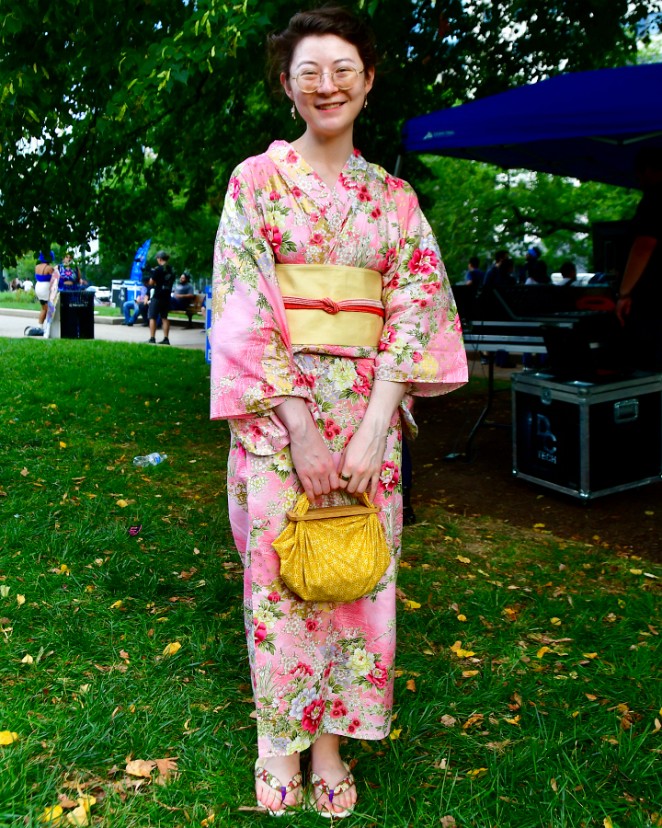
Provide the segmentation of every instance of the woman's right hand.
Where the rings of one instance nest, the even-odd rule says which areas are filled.
[[[337,489],[345,488],[346,484],[339,478],[334,457],[326,445],[303,399],[291,397],[275,407],[275,411],[286,427],[290,436],[290,448],[293,465],[307,496],[311,500]]]

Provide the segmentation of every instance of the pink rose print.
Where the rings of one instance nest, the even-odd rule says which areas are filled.
[[[414,352],[412,356],[412,360],[414,363],[418,363],[422,361],[423,357],[423,355],[419,352]]]
[[[281,197],[279,193],[275,191],[271,191],[269,195],[269,198],[272,202],[280,200]]]
[[[267,635],[267,630],[266,626],[264,622],[258,622],[255,618],[253,622],[255,627],[254,632],[254,637],[255,645],[258,646],[266,639]]]
[[[386,686],[388,677],[387,671],[380,662],[376,662],[372,672],[367,675],[366,679],[377,688],[382,689]]]
[[[300,198],[302,196],[302,192],[298,186],[294,186],[291,190],[292,195],[296,198]]]
[[[309,705],[304,708],[301,724],[303,729],[313,734],[316,733],[321,722],[325,707],[325,701],[321,699],[317,699]]]
[[[394,289],[398,287],[400,283],[400,278],[399,274],[397,274],[388,282],[387,287],[393,289]]]
[[[371,214],[370,214],[373,219],[378,219],[382,214],[382,213],[381,209],[377,206],[372,210]]]
[[[327,666],[324,671],[323,673],[323,677],[326,678],[330,675],[332,667],[334,666],[334,662],[332,660]]]
[[[349,733],[354,733],[361,723],[360,720],[355,718],[351,722],[347,729]]]
[[[229,188],[232,199],[236,201],[240,193],[241,187],[239,180],[235,177],[231,177],[229,184]]]
[[[382,464],[382,469],[380,475],[380,480],[386,489],[386,490],[390,492],[394,490],[398,484],[400,475],[399,469],[392,461],[387,461]]]
[[[372,200],[372,199],[369,193],[366,185],[361,185],[358,191],[358,197],[360,201],[367,202]]]
[[[456,315],[454,322],[454,327],[455,329],[458,333],[462,333],[462,327],[459,315]]]
[[[305,625],[308,632],[314,632],[318,630],[320,625],[318,620],[309,618],[305,620]]]
[[[307,664],[303,662],[299,661],[298,663],[290,672],[291,675],[308,675],[313,676],[313,669]]]
[[[274,251],[274,252],[278,252],[282,243],[283,238],[280,229],[276,226],[265,224],[260,231],[263,236],[269,243]]]
[[[286,162],[289,164],[297,164],[299,159],[297,154],[294,150],[290,150],[287,155],[286,158]]]
[[[403,180],[399,179],[386,175],[386,184],[389,189],[399,189],[403,187]]]
[[[439,291],[441,286],[439,282],[433,282],[431,283],[427,283],[422,285],[422,289],[429,295],[435,295]]]
[[[361,157],[361,154],[359,150],[355,148],[354,147],[353,152],[354,157]]]
[[[416,274],[426,275],[432,272],[438,264],[438,259],[434,251],[428,248],[424,249],[417,248],[414,252],[409,262],[408,267],[411,273]]]
[[[335,699],[333,703],[332,708],[330,714],[332,718],[339,718],[347,715],[347,709],[344,704],[340,699]]]
[[[371,372],[368,367],[363,363],[359,362],[356,366],[357,377],[352,386],[352,391],[357,394],[365,396],[369,395],[371,391],[371,386],[370,382],[371,376]]]
[[[385,271],[386,270],[390,269],[395,262],[397,257],[398,252],[396,248],[392,247],[387,250],[383,262]]]
[[[267,597],[269,601],[273,603],[277,603],[281,600],[281,596],[280,595],[277,591],[272,591]]]
[[[321,245],[324,241],[324,237],[322,233],[316,232],[310,236],[310,243],[314,245]]]
[[[324,427],[324,435],[327,440],[331,440],[337,436],[341,433],[341,429],[334,421],[330,419],[326,419]]]
[[[320,214],[316,212],[312,212],[310,215],[310,219],[313,224],[317,224],[319,222]]]

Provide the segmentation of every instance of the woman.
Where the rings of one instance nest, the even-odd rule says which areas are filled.
[[[255,769],[257,802],[277,816],[302,801],[300,753],[310,747],[310,799],[322,816],[339,818],[351,814],[357,798],[354,779],[340,756],[340,738],[381,739],[389,734],[393,693],[395,633],[395,580],[402,528],[400,469],[403,421],[413,425],[409,412],[411,396],[448,393],[468,379],[461,330],[437,246],[410,186],[363,159],[353,146],[353,126],[374,83],[376,55],[369,31],[345,9],[325,8],[295,15],[284,32],[270,39],[271,52],[280,67],[280,82],[304,123],[304,133],[294,142],[275,141],[264,154],[245,160],[232,175],[215,246],[212,339],[211,417],[229,419],[232,438],[228,469],[229,510],[234,537],[245,568],[245,618],[258,727],[258,757]],[[279,579],[279,560],[272,546],[302,490],[320,506],[366,492],[378,507],[392,555],[390,567],[373,594],[347,605],[303,603]],[[350,299],[363,309],[353,313],[337,304]]]
[[[44,325],[48,310],[48,304],[50,293],[50,285],[55,269],[49,261],[54,261],[54,254],[50,251],[45,255],[41,251],[38,256],[37,263],[35,267],[35,294],[41,305],[38,323],[40,327]]]

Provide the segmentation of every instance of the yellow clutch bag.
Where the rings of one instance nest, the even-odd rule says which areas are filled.
[[[373,505],[366,494],[358,496],[362,504],[325,507],[310,510],[307,495],[301,494],[293,510],[287,513],[288,523],[273,545],[281,560],[280,575],[287,587],[301,598],[308,601],[349,603],[373,591],[389,565],[390,556],[383,529],[377,515],[379,509]]]

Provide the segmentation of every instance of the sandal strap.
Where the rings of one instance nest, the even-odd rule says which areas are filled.
[[[279,791],[281,795],[281,800],[283,803],[288,793],[294,790],[302,785],[302,776],[301,772],[297,772],[289,781],[287,785],[283,785],[279,779],[262,766],[256,766],[254,772],[255,778],[263,782],[274,790]]]
[[[315,773],[311,772],[311,783],[313,787],[320,789],[320,795],[324,794],[328,795],[329,803],[333,803],[333,796],[340,795],[348,790],[355,785],[355,779],[350,771],[334,788],[330,788],[327,782]]]

